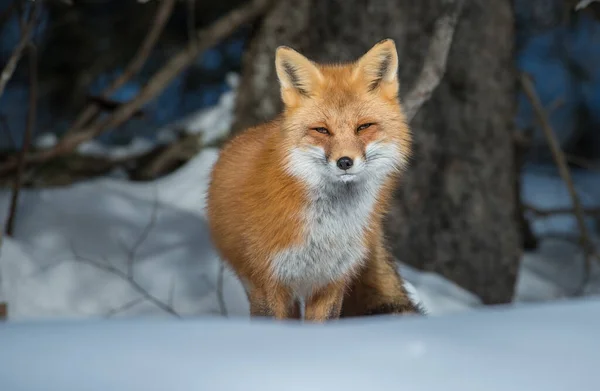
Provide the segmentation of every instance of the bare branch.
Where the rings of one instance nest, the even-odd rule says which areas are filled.
[[[169,291],[168,300],[168,305],[173,308],[175,307],[174,301],[174,297],[176,280],[177,279],[173,278],[171,284]]]
[[[156,72],[134,99],[122,105],[107,118],[91,125],[81,131],[64,138],[53,147],[27,156],[27,163],[38,163],[71,152],[82,142],[92,139],[108,129],[114,128],[124,123],[145,104],[155,97],[179,74],[193,63],[199,53],[207,49],[231,34],[240,26],[253,20],[265,12],[273,0],[254,0],[241,7],[232,11],[206,28],[196,33],[197,42],[195,44],[191,42],[180,52],[170,59],[163,68]],[[10,159],[0,166],[0,175],[13,169],[16,165],[15,159]]]
[[[8,82],[11,78],[21,57],[23,52],[29,43],[35,26],[37,22],[38,11],[40,7],[41,1],[35,2],[30,11],[29,17],[18,43],[0,74],[0,97],[2,96]]]
[[[99,269],[114,275],[129,283],[133,289],[157,307],[170,314],[176,317],[180,317],[173,307],[165,303],[150,293],[136,281],[134,275],[128,271],[124,272],[104,259],[104,262],[100,262],[96,260],[79,255],[75,250],[73,245],[71,245],[71,249],[76,261],[86,263]],[[128,258],[128,261],[128,265],[133,262]]]
[[[15,221],[19,197],[22,184],[22,178],[25,166],[25,160],[32,138],[33,131],[35,124],[37,109],[37,93],[38,88],[37,83],[37,51],[35,45],[29,41],[28,48],[30,74],[29,93],[29,103],[26,127],[22,143],[21,151],[19,155],[16,174],[14,179],[13,188],[9,213],[6,224],[6,235],[11,236],[13,235]]]
[[[532,105],[537,118],[540,124],[548,143],[554,159],[558,167],[560,175],[566,185],[573,203],[574,211],[577,221],[580,233],[580,241],[585,253],[585,261],[584,280],[582,284],[582,288],[586,285],[590,275],[592,259],[594,256],[594,251],[584,218],[584,210],[578,195],[576,191],[564,153],[560,147],[542,104],[535,90],[533,83],[527,75],[521,73],[520,81],[524,91]]]
[[[111,83],[101,94],[101,98],[108,99],[112,93],[117,90],[136,74],[140,71],[156,44],[164,28],[172,13],[176,0],[162,0],[159,7],[152,25],[142,44],[122,74]],[[86,107],[74,122],[70,129],[65,133],[68,135],[80,129],[87,124],[100,112],[101,108],[96,102],[93,102]]]
[[[106,317],[111,317],[119,313],[131,308],[140,303],[144,301],[146,299],[143,297],[139,297],[128,302],[121,306],[111,310],[107,312]]]
[[[197,38],[195,33],[196,25],[195,4],[195,0],[187,0],[187,4],[188,8],[187,13],[188,13],[187,22],[188,34],[188,38],[194,45]]]
[[[6,115],[2,114],[0,114],[0,125],[2,128],[2,132],[6,134],[6,136],[10,141],[11,145],[16,149],[18,148],[17,144],[14,138],[6,117]]]
[[[224,273],[225,269],[225,265],[221,262],[217,281],[217,297],[221,314],[225,317],[229,316],[228,315],[223,293]]]
[[[149,222],[141,233],[136,241],[133,246],[129,249],[127,262],[128,266],[127,274],[129,278],[133,278],[133,265],[139,248],[144,242],[153,228],[155,224],[157,219],[158,203],[158,197],[156,193],[156,188],[154,188],[155,197]]]
[[[574,208],[562,208],[544,209],[540,209],[535,207],[531,205],[524,205],[525,209],[533,214],[538,217],[547,217],[556,215],[569,214],[575,214],[576,212]],[[596,216],[600,217],[600,208],[584,208],[582,211],[584,215],[592,216]]]
[[[565,154],[566,160],[570,162],[571,163],[578,165],[588,170],[593,171],[600,172],[600,166],[599,166],[592,161],[578,156],[569,154]]]
[[[445,11],[438,19],[435,24],[435,28],[421,72],[413,88],[406,96],[403,100],[403,105],[407,121],[409,124],[425,102],[429,100],[433,92],[439,84],[445,72],[448,55],[452,42],[456,26],[464,4],[464,0],[446,0],[444,9]]]
[[[174,309],[151,294],[144,288],[136,282],[134,278],[129,278],[128,274],[111,265],[107,264],[74,254],[77,261],[91,265],[99,269],[113,274],[127,282],[132,286],[132,288],[153,304],[164,311],[176,317],[181,317]]]

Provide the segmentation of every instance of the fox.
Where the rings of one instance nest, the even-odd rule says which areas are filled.
[[[357,60],[343,63],[316,63],[289,46],[278,46],[275,51],[275,68],[284,109],[272,120],[243,130],[225,142],[211,170],[206,203],[210,236],[221,259],[242,282],[250,305],[250,316],[283,319],[298,319],[319,323],[346,317],[386,314],[423,314],[422,308],[411,300],[385,242],[383,223],[398,182],[411,157],[412,137],[399,99],[398,56],[393,39],[384,39],[372,47]]]

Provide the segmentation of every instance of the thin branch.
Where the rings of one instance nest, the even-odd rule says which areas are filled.
[[[188,38],[194,45],[196,40],[195,29],[196,29],[195,0],[187,0],[187,7],[188,5],[187,15]]]
[[[14,226],[17,211],[18,201],[22,184],[22,179],[25,166],[25,158],[31,143],[33,131],[35,127],[35,123],[37,110],[37,96],[38,92],[37,79],[37,51],[35,45],[30,42],[28,46],[30,83],[29,84],[29,106],[26,127],[18,160],[17,171],[14,178],[13,189],[9,213],[6,224],[6,236],[13,236]]]
[[[535,90],[533,83],[527,75],[521,73],[520,81],[524,91],[533,107],[535,113],[551,150],[554,160],[558,167],[560,175],[566,185],[573,203],[574,213],[576,217],[580,233],[581,244],[584,250],[585,255],[584,276],[584,280],[582,284],[582,288],[586,285],[590,275],[592,259],[594,256],[594,251],[584,218],[584,210],[579,197],[576,191],[567,163],[564,153],[561,149],[542,104]]]
[[[112,82],[101,94],[101,98],[108,99],[110,95],[121,87],[130,79],[137,74],[146,62],[172,13],[176,0],[162,0],[150,29],[139,49],[121,75]],[[100,112],[101,106],[95,102],[91,102],[76,119],[71,127],[66,133],[67,136],[80,129],[87,124]]]
[[[225,267],[223,263],[220,264],[220,265],[218,277],[217,282],[217,297],[221,314],[225,317],[229,316],[228,315],[228,312],[226,306],[224,298],[223,290],[224,280],[224,275]]]
[[[172,280],[171,285],[169,290],[168,301],[168,305],[173,308],[175,307],[174,299],[176,280],[175,276]]]
[[[133,265],[138,251],[140,246],[144,243],[151,231],[154,227],[157,219],[158,203],[158,197],[156,194],[156,189],[154,186],[155,199],[153,205],[149,223],[145,227],[132,247],[129,249],[128,254],[127,264],[128,264],[127,274],[131,279],[133,276]]]
[[[3,133],[6,133],[6,136],[9,140],[13,148],[17,149],[18,147],[13,135],[7,119],[5,114],[0,114],[0,125],[2,128]]]
[[[578,156],[569,154],[565,154],[566,160],[570,162],[571,163],[578,165],[588,170],[600,172],[600,166],[596,164],[592,161],[588,159]]]
[[[130,278],[127,273],[124,272],[112,265],[96,261],[95,260],[80,256],[73,251],[76,260],[80,262],[88,264],[106,272],[111,273],[122,279],[130,284],[132,288],[153,304],[164,311],[176,317],[181,317],[174,309],[157,298],[148,292],[147,290],[137,283],[133,277]]]
[[[233,33],[242,25],[255,19],[266,11],[271,4],[273,0],[254,0],[241,7],[232,11],[206,28],[197,32],[197,44],[190,43],[182,51],[177,54],[162,68],[154,74],[135,98],[124,104],[116,110],[107,118],[91,125],[81,131],[64,138],[53,147],[27,156],[26,163],[39,163],[71,152],[81,143],[94,138],[108,129],[114,128],[124,123],[145,104],[156,97],[175,77],[192,64],[199,54]],[[0,176],[16,167],[16,162],[13,158],[0,165]]]
[[[452,42],[457,23],[463,7],[464,0],[446,0],[444,8],[445,12],[439,17],[435,24],[435,28],[421,72],[413,88],[406,96],[403,100],[403,104],[407,122],[411,122],[424,103],[429,100],[433,92],[439,84],[445,72],[448,55]]]
[[[121,306],[111,310],[107,312],[106,317],[111,317],[119,313],[131,308],[140,303],[144,301],[146,299],[143,297],[139,297],[128,302]]]
[[[571,214],[575,214],[576,212],[574,208],[568,207],[562,208],[544,209],[540,209],[531,205],[524,205],[525,209],[533,214],[538,217],[547,217],[556,215]],[[582,211],[584,215],[600,217],[600,208],[584,208]]]
[[[40,7],[41,1],[35,2],[30,11],[28,20],[18,43],[0,74],[0,97],[2,96],[6,86],[13,74],[21,57],[23,52],[29,43],[37,21],[38,12]]]

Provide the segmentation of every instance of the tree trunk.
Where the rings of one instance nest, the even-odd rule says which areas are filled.
[[[440,273],[481,297],[485,303],[504,303],[512,300],[520,251],[519,232],[514,194],[516,183],[512,139],[516,81],[513,60],[514,23],[511,0],[466,0],[449,55],[446,73],[440,85],[412,122],[415,155],[399,190],[386,227],[390,246],[398,259],[419,268]],[[396,40],[400,61],[401,98],[409,91],[421,68],[435,21],[446,4],[445,0],[280,0],[268,15],[254,37],[246,56],[236,111],[234,132],[272,118],[282,109],[274,66],[274,52],[277,45],[289,45],[316,61],[344,61],[356,59],[377,42],[386,37]]]

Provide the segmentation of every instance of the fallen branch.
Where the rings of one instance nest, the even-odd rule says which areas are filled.
[[[121,87],[136,74],[140,71],[156,44],[164,28],[172,13],[176,0],[162,0],[152,25],[146,37],[137,52],[121,75],[112,82],[102,93],[100,97],[105,100],[109,100],[111,94]],[[96,102],[91,102],[76,119],[71,127],[65,134],[67,136],[79,130],[101,112],[101,106]]]
[[[410,123],[424,103],[429,100],[433,92],[439,84],[445,72],[448,55],[452,42],[457,23],[463,7],[464,0],[446,0],[443,9],[446,11],[438,19],[435,24],[434,32],[425,58],[423,67],[415,85],[403,100],[403,105],[407,121]]]
[[[37,50],[34,44],[30,42],[28,48],[30,77],[29,88],[29,103],[26,127],[22,142],[21,151],[18,158],[17,169],[13,184],[13,188],[6,226],[6,236],[13,236],[14,227],[20,192],[23,182],[22,178],[25,167],[25,158],[28,152],[32,139],[33,130],[35,127],[35,122],[37,110],[37,92],[38,88],[37,83]]]
[[[592,242],[585,223],[584,216],[584,210],[579,197],[577,193],[568,167],[566,158],[564,153],[561,149],[542,104],[535,90],[533,83],[527,75],[521,73],[520,81],[524,91],[533,107],[534,111],[549,145],[551,151],[554,159],[558,167],[560,175],[566,185],[573,203],[573,210],[576,217],[580,233],[580,243],[584,250],[585,257],[584,274],[584,279],[582,284],[582,288],[586,285],[590,275],[592,259],[595,255]]]
[[[69,153],[83,142],[92,139],[107,130],[117,127],[125,122],[144,105],[159,94],[175,77],[192,64],[199,54],[233,33],[240,26],[253,20],[266,11],[273,0],[254,0],[231,12],[208,27],[196,33],[196,42],[190,42],[182,51],[177,54],[162,68],[154,74],[135,98],[119,107],[106,119],[95,123],[76,133],[62,139],[54,147],[26,156],[26,163],[39,163],[55,157]],[[12,170],[16,167],[16,160],[10,159],[0,166],[0,175]]]
[[[30,42],[33,30],[37,21],[37,15],[40,7],[41,1],[38,1],[34,3],[29,14],[29,17],[18,43],[0,74],[0,97],[2,96],[8,82],[11,78],[21,57],[23,52],[29,43]]]

